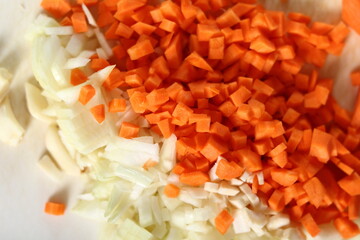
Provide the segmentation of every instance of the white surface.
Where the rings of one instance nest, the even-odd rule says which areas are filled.
[[[11,99],[15,114],[26,131],[25,137],[18,147],[12,148],[1,143],[0,144],[0,240],[62,240],[83,239],[92,240],[97,239],[99,224],[93,221],[84,219],[71,213],[69,208],[73,206],[77,194],[82,191],[84,179],[78,178],[66,178],[59,183],[55,183],[43,173],[36,163],[44,152],[44,124],[34,119],[30,120],[26,107],[24,95],[24,84],[31,76],[31,69],[28,53],[29,45],[25,38],[25,34],[29,29],[33,20],[40,8],[39,6],[40,0],[0,0],[0,66],[8,68],[14,77],[11,87]],[[44,205],[50,199],[55,201],[66,202],[70,198],[65,216],[56,217],[43,213]]]

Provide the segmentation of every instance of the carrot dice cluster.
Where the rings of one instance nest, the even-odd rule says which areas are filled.
[[[128,92],[130,104],[133,110],[147,119],[153,131],[166,138],[173,134],[177,135],[177,164],[172,172],[179,174],[182,184],[200,186],[209,180],[209,170],[218,162],[216,173],[220,179],[229,180],[239,177],[245,170],[254,173],[263,171],[265,182],[261,186],[256,178],[252,184],[253,191],[273,209],[289,213],[292,220],[301,222],[313,237],[321,231],[317,225],[333,221],[337,230],[345,237],[355,236],[360,231],[352,221],[358,217],[360,173],[360,149],[359,145],[360,108],[358,103],[353,117],[337,103],[331,95],[333,80],[319,78],[317,69],[323,66],[328,54],[340,55],[349,31],[343,22],[333,25],[312,21],[309,17],[299,13],[289,13],[287,17],[284,12],[268,11],[253,1],[229,0],[194,1],[190,0],[151,2],[144,0],[120,0],[88,1],[82,0],[77,3],[83,3],[96,13],[96,21],[108,40],[114,41],[113,56],[107,60],[94,56],[90,66],[95,72],[111,64],[117,65],[102,86],[107,90],[120,88]],[[88,26],[80,5],[70,6],[65,0],[43,0],[42,6],[65,25],[73,25],[75,32],[87,32]],[[215,225],[221,233],[225,233],[233,220],[230,214],[225,209],[215,220]],[[120,136],[128,138],[136,137],[140,127],[126,122],[120,129]],[[111,112],[125,111],[125,100],[115,99],[109,103]],[[73,70],[71,82],[76,86],[86,80],[81,71]],[[82,88],[84,94],[79,100],[85,105],[94,93],[90,85]],[[91,110],[96,114],[98,122],[103,122],[104,105]],[[166,192],[169,197],[176,197],[179,191],[176,186],[168,185]],[[352,75],[354,84],[359,82],[358,73]],[[224,158],[218,161],[219,155]]]

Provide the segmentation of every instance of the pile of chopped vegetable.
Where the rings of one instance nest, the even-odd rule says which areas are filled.
[[[163,1],[131,0],[79,0],[71,4],[65,0],[43,0],[41,5],[50,17],[42,13],[36,21],[33,33],[33,71],[38,83],[27,83],[25,87],[28,108],[32,116],[49,124],[46,136],[47,152],[38,163],[57,182],[64,173],[75,175],[88,174],[90,185],[72,210],[81,215],[107,222],[102,239],[146,240],[151,239],[303,239],[320,235],[323,224],[332,224],[342,238],[352,238],[360,233],[359,226],[354,222],[359,218],[360,204],[360,96],[352,114],[342,108],[332,96],[333,80],[319,77],[319,71],[324,65],[328,54],[340,56],[351,27],[360,33],[358,12],[360,4],[353,0],[343,0],[343,21],[334,25],[313,21],[307,15],[266,10],[254,0],[167,0]],[[12,127],[0,135],[0,140],[8,139],[14,144],[19,141],[24,131],[14,118],[9,102],[5,100],[0,106],[0,123],[5,121]],[[46,214],[63,215],[66,207],[63,203],[49,202],[44,206]],[[8,88],[10,75],[0,70],[0,103]],[[360,85],[360,71],[354,71],[349,78],[354,86]]]

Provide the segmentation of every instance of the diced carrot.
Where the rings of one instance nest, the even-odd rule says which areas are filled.
[[[195,171],[193,172],[185,172],[180,175],[180,182],[191,186],[200,186],[204,184],[206,182],[210,181],[210,179],[208,175],[203,172],[199,171]]]
[[[298,35],[305,38],[309,37],[310,33],[310,29],[306,26],[306,24],[298,22],[293,21],[289,21],[287,24],[287,29],[288,33],[295,34],[293,35]]]
[[[179,195],[180,191],[179,187],[175,186],[177,185],[171,184],[167,184],[164,189],[164,194],[169,198],[175,198]]]
[[[240,162],[242,167],[244,167],[247,171],[252,172],[260,171],[262,168],[262,164],[261,160],[260,155],[259,155],[248,148],[242,148],[244,149],[237,150],[233,152],[233,156],[237,158]]]
[[[216,170],[216,174],[220,179],[229,180],[233,179],[234,178],[240,177],[244,171],[244,169],[240,167],[237,163],[233,162],[229,162],[226,160],[225,159],[221,159],[217,164],[218,164]]]
[[[359,86],[360,84],[360,71],[355,71],[353,72],[352,72],[350,76],[352,83],[352,85],[357,86]]]
[[[284,194],[282,191],[276,189],[272,194],[270,198],[268,200],[268,204],[270,208],[276,211],[282,211],[284,208],[285,207]]]
[[[81,88],[78,100],[81,104],[85,105],[95,96],[96,92],[95,88],[91,85],[86,85]]]
[[[350,175],[345,177],[338,181],[338,185],[347,193],[352,196],[355,196],[360,195],[360,190],[358,186],[359,186],[360,182],[360,176],[356,173],[354,171],[354,173]]]
[[[127,50],[127,52],[129,55],[131,60],[136,60],[140,58],[150,54],[154,52],[154,49],[150,41],[149,40],[145,40],[140,42],[139,42]]]
[[[174,125],[172,124],[170,119],[164,119],[160,121],[157,124],[163,136],[166,138],[170,137],[172,133],[173,133],[175,129],[174,130]]]
[[[360,212],[360,200],[359,196],[352,196],[349,203],[348,212],[349,218],[350,220],[354,220],[358,219]]]
[[[359,228],[356,223],[352,222],[352,221],[345,217],[339,217],[334,220],[334,225],[337,230],[341,235],[342,237],[346,239],[348,238],[352,238],[358,234],[359,234]]]
[[[206,60],[201,57],[198,53],[194,52],[193,51],[190,55],[185,58],[185,61],[189,62],[192,65],[201,69],[203,69],[209,71],[214,71],[210,65],[206,62]]]
[[[236,13],[230,8],[217,18],[216,21],[217,25],[221,28],[231,27],[234,25],[238,24],[240,21],[240,20]]]
[[[260,121],[255,127],[255,139],[257,140],[265,138],[275,138],[285,133],[285,131],[283,127],[282,122],[275,120],[273,121]]]
[[[52,15],[56,18],[60,18],[64,16],[71,11],[71,7],[67,0],[42,0],[41,5],[42,9],[43,8]]]
[[[334,145],[333,137],[329,134],[325,132],[321,131],[317,129],[314,129],[312,136],[311,145],[309,155],[312,156],[317,157],[319,161],[325,163],[329,160],[333,150],[335,146]]]
[[[215,25],[199,24],[197,26],[197,36],[199,41],[208,41],[212,38],[221,35],[220,32],[219,28]]]
[[[75,86],[83,83],[86,81],[87,81],[88,78],[82,70],[78,68],[71,70],[71,74],[70,83]]]
[[[225,47],[224,41],[224,37],[217,37],[215,38],[211,38],[209,41],[209,51],[208,58],[211,59],[223,59],[224,57],[224,45]]]
[[[113,99],[109,102],[109,112],[115,113],[116,112],[124,112],[126,109],[126,101],[125,99],[115,98]]]
[[[275,169],[271,171],[271,176],[273,180],[283,186],[290,186],[294,184],[298,179],[298,176],[296,172],[290,170],[282,169]]]
[[[218,231],[222,234],[224,235],[227,231],[228,229],[231,225],[234,220],[234,219],[227,210],[224,209],[221,213],[219,213],[215,219],[215,226]]]
[[[310,202],[317,208],[319,207],[325,196],[326,192],[325,188],[319,180],[318,178],[314,177],[304,183],[303,187],[305,191],[309,197]]]
[[[204,147],[200,152],[203,156],[207,158],[210,162],[214,162],[220,155],[228,151],[228,147],[221,142],[223,141],[221,141],[215,137],[211,136],[206,143]]]
[[[288,18],[294,21],[300,22],[306,24],[310,23],[311,19],[310,17],[300,13],[291,12],[288,14]]]
[[[97,105],[91,108],[90,110],[95,119],[99,124],[103,122],[105,119],[105,108],[104,104],[99,104],[101,105]]]
[[[270,40],[263,36],[260,36],[255,39],[255,40],[251,42],[250,47],[250,49],[254,50],[259,53],[262,53],[267,54],[275,51],[275,47],[274,43],[270,41]]]
[[[65,209],[65,205],[61,203],[51,202],[50,201],[46,203],[45,207],[44,212],[51,215],[55,215],[57,216],[64,215]]]
[[[249,99],[251,95],[251,91],[249,91],[246,87],[242,86],[239,89],[232,94],[230,95],[230,99],[231,99],[235,106],[239,106],[241,104],[245,102]]]
[[[319,227],[315,221],[310,213],[308,213],[301,218],[301,222],[302,224],[305,228],[310,234],[313,237],[317,236],[320,232],[320,228]]]
[[[127,122],[123,122],[121,125],[120,129],[119,134],[120,137],[127,138],[129,139],[137,137],[140,129],[140,127],[134,124]]]
[[[82,12],[74,12],[71,17],[71,21],[75,32],[77,33],[81,33],[86,32],[88,31],[88,27],[85,14]]]

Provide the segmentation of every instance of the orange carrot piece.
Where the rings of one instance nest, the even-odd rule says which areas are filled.
[[[230,8],[221,15],[218,17],[217,17],[216,21],[217,25],[221,28],[231,27],[239,23],[240,21],[239,17],[236,14],[233,10],[233,9]]]
[[[170,137],[173,132],[175,131],[174,126],[171,122],[171,120],[169,119],[164,119],[160,121],[157,124],[158,128],[159,126],[160,131],[165,138],[166,138]]]
[[[218,231],[222,234],[224,235],[227,231],[228,229],[231,225],[234,220],[234,219],[227,210],[224,209],[221,213],[219,213],[215,219],[215,226]]]
[[[287,29],[288,33],[289,33],[300,36],[305,38],[309,37],[310,33],[310,29],[306,26],[306,24],[298,22],[293,21],[289,21],[288,23],[287,21]]]
[[[154,49],[150,41],[151,40],[145,40],[137,43],[133,46],[128,49],[127,52],[129,55],[131,60],[136,60],[148,55],[154,52]]]
[[[317,129],[314,129],[312,136],[311,145],[309,155],[312,156],[317,157],[317,159],[321,162],[325,163],[329,160],[333,150],[334,150],[334,144],[333,137],[329,134],[325,132],[321,131]]]
[[[211,59],[223,59],[224,57],[224,48],[225,46],[224,41],[224,37],[218,37],[214,38],[211,38],[209,41],[209,51],[208,58]]]
[[[290,170],[282,169],[273,169],[271,172],[271,178],[276,182],[283,186],[290,186],[294,184],[298,179],[298,174],[295,172]]]
[[[354,0],[344,0],[342,3],[342,18],[344,22],[352,28],[358,33],[360,34],[360,24],[359,20],[355,18],[355,17],[360,9],[360,4],[358,1]]]
[[[112,90],[123,85],[125,82],[125,73],[121,72],[118,68],[114,68],[106,80],[104,81],[103,86],[108,90]]]
[[[334,41],[336,43],[340,43],[344,41],[350,32],[350,31],[347,27],[343,22],[339,22],[330,32],[329,35],[330,39]],[[355,31],[359,31],[357,29],[352,26],[351,26]],[[345,4],[347,3],[342,3]],[[344,7],[343,8],[344,10]],[[358,26],[357,27],[358,29]]]
[[[119,134],[120,137],[127,138],[129,139],[137,137],[140,129],[140,127],[134,124],[127,122],[123,122],[121,125],[120,129]]]
[[[235,106],[238,106],[243,103],[247,101],[251,96],[251,91],[249,91],[246,87],[242,86],[239,89],[230,95],[230,99],[231,99]]]
[[[265,37],[264,36],[260,36],[255,39],[255,40],[251,42],[250,47],[250,49],[254,50],[259,53],[267,54],[275,51],[275,47],[274,43]]]
[[[166,90],[167,89],[162,88],[160,89],[158,89],[154,90],[146,96],[147,102],[151,105],[161,105],[165,103],[169,100],[169,96]]]
[[[88,78],[82,70],[78,68],[74,69],[72,69],[71,72],[70,83],[75,86],[83,83],[86,81],[87,81]]]
[[[175,198],[179,195],[180,191],[179,187],[175,186],[177,185],[171,184],[167,184],[164,189],[164,194],[169,198]]]
[[[315,221],[310,213],[308,213],[301,218],[301,222],[302,224],[305,228],[310,234],[313,237],[317,236],[320,232],[320,228],[319,227]]]
[[[214,162],[220,155],[228,151],[228,150],[227,146],[223,144],[221,140],[220,140],[215,137],[211,136],[206,143],[203,148],[200,152],[203,156],[207,158],[210,162]]]
[[[352,196],[355,196],[360,195],[360,190],[358,186],[359,186],[360,182],[360,177],[355,171],[354,173],[350,175],[345,177],[338,181],[338,185],[347,193]]]
[[[221,37],[221,33],[219,29],[216,25],[198,24],[197,27],[197,36],[199,41],[209,41],[211,38],[216,37],[220,35]]]
[[[56,18],[60,18],[64,16],[71,11],[71,7],[69,3],[65,0],[42,0],[41,5],[42,8],[44,9]]]
[[[74,12],[71,17],[71,21],[75,32],[77,33],[81,33],[86,32],[88,31],[88,27],[85,14],[82,12]]]
[[[251,172],[254,172],[262,170],[262,164],[261,160],[260,155],[259,155],[248,148],[244,148],[233,152],[234,157],[236,157],[240,162],[242,167],[243,166],[247,171]]]
[[[357,86],[359,86],[360,84],[360,71],[355,71],[353,72],[352,72],[350,76],[352,83],[352,85]]]
[[[349,218],[350,220],[354,220],[358,219],[360,212],[360,200],[359,196],[352,196],[349,202],[348,212]]]
[[[109,112],[113,113],[118,112],[124,112],[126,109],[126,100],[124,99],[115,98],[113,99],[109,102]]]
[[[284,194],[282,191],[276,189],[272,194],[270,198],[268,200],[268,204],[270,208],[276,211],[282,211],[284,208],[285,207]]]
[[[91,62],[90,66],[92,70],[97,71],[98,71],[110,65],[110,63],[106,60],[102,58],[94,58],[96,59],[92,59]]]
[[[91,85],[86,85],[81,88],[78,100],[81,104],[85,105],[95,96],[96,92],[95,88]]]
[[[282,119],[282,121],[290,125],[292,125],[297,121],[301,114],[297,112],[297,111],[292,108],[288,108],[288,109],[285,113]]]
[[[61,203],[51,202],[50,201],[45,204],[44,212],[48,214],[57,216],[64,215],[66,205]]]
[[[155,31],[156,29],[156,27],[142,22],[138,22],[131,26],[131,27],[134,31],[140,35],[149,35]]]
[[[118,24],[115,34],[116,32],[116,35],[123,37],[127,39],[129,39],[132,35],[134,31],[132,28],[121,22]]]
[[[324,198],[326,194],[326,192],[325,188],[318,178],[314,177],[304,183],[303,187],[305,191],[309,197],[309,201],[317,208],[319,207]]]
[[[334,225],[337,230],[341,235],[344,239],[356,237],[355,236],[360,233],[358,232],[360,231],[358,225],[353,222],[347,218],[345,217],[339,217],[334,220]]]
[[[211,66],[207,63],[205,59],[203,59],[197,52],[193,52],[185,58],[185,61],[189,62],[192,65],[201,69],[202,69],[213,72],[214,71]]]
[[[100,104],[98,105],[97,105],[91,108],[90,110],[96,121],[100,124],[105,120],[105,108],[104,104]]]
[[[233,162],[228,162],[227,160],[223,159],[221,159],[217,164],[216,174],[220,179],[229,180],[233,179],[234,178],[240,177],[244,171],[244,169],[240,167],[237,163]]]
[[[202,185],[206,182],[210,181],[210,180],[209,176],[205,173],[200,171],[195,171],[193,172],[185,172],[181,174],[179,179],[181,183],[186,184],[192,186],[200,186]]]

